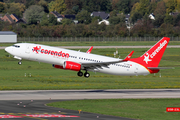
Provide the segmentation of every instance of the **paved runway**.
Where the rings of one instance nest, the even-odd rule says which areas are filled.
[[[58,108],[48,107],[44,105],[45,103],[54,102],[56,101],[52,100],[43,100],[33,101],[29,100],[24,101],[18,100],[20,101],[15,100],[17,101],[0,101],[0,118],[5,117],[9,117],[4,120],[11,120],[15,119],[22,120],[59,120],[93,120],[99,118],[97,119],[104,120],[130,120],[132,119],[116,117],[103,115],[90,113],[82,112],[81,111],[80,115],[78,111],[69,110]]]
[[[44,105],[45,103],[54,102],[57,100],[41,100],[35,101],[37,100],[31,101],[32,100],[25,101],[18,100],[14,101],[0,101],[0,118],[5,117],[11,117],[4,120],[11,120],[15,119],[22,120],[59,120],[93,120],[99,118],[97,119],[104,120],[133,120],[131,119],[118,117],[110,116],[103,115],[90,113],[82,112],[81,111],[80,115],[78,111],[69,110],[58,108],[48,107]]]
[[[48,100],[50,99],[54,100],[81,99],[103,99],[122,98],[135,98],[133,99],[140,98],[180,98],[180,89],[108,89],[106,90],[37,90],[19,91],[0,91],[0,100],[32,100],[30,99],[37,100]]]
[[[69,110],[58,108],[48,107],[43,104],[45,104],[51,102],[66,100],[81,99],[101,99],[122,98],[180,98],[180,89],[116,89],[112,90],[110,89],[108,90],[41,90],[19,91],[0,91],[0,118],[7,117],[6,120],[18,119],[23,120],[54,120],[58,119],[65,120],[69,119],[78,120],[92,120],[96,119],[105,120],[131,120],[127,118],[116,117],[90,113],[82,112],[79,115],[78,111]]]

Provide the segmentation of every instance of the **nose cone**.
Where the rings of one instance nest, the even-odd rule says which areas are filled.
[[[6,47],[5,50],[6,52],[10,53],[11,49],[10,47]]]

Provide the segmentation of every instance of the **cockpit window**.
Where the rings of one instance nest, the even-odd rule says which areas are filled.
[[[17,45],[13,45],[13,47],[19,48],[21,47]]]

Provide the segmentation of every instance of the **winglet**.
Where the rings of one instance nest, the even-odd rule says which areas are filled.
[[[131,57],[134,52],[133,50],[123,61],[128,61]]]
[[[90,54],[93,48],[93,46],[91,46],[86,53]]]

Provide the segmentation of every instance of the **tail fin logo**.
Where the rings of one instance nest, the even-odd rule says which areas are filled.
[[[165,39],[164,42],[160,43],[160,46],[155,50],[154,51],[150,56],[152,59],[155,55],[156,57],[156,53],[157,55],[161,50],[167,43],[168,43]]]
[[[160,46],[156,48],[151,54],[147,53],[144,55],[144,60],[142,60],[146,62],[147,65],[148,63],[148,62],[152,61],[152,60],[161,50],[168,42],[165,40],[163,42],[158,45]]]
[[[147,65],[148,63],[149,62],[153,60],[149,59],[149,57],[150,56],[147,52],[146,54],[147,56],[144,55],[144,60],[142,60],[146,62]]]

